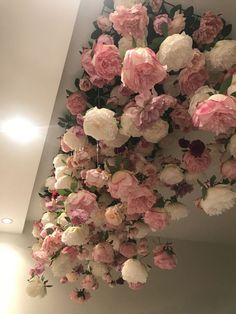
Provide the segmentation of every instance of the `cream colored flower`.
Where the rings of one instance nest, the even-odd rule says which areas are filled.
[[[88,142],[88,141],[87,137],[83,135],[79,135],[79,136],[76,134],[75,129],[76,128],[72,127],[64,134],[63,139],[64,143],[68,146],[69,146],[71,150],[79,150],[84,148]]]
[[[169,203],[165,205],[165,207],[166,211],[170,214],[171,220],[179,220],[188,216],[188,211],[187,207],[183,204],[179,202],[172,202],[174,203]]]
[[[128,137],[132,136],[133,137],[140,137],[141,135],[141,134],[140,130],[138,130],[133,122],[130,118],[130,116],[125,113],[123,113],[121,117],[121,126],[120,133]]]
[[[169,27],[168,28],[168,34],[170,35],[177,34],[183,31],[185,27],[185,22],[186,18],[185,18],[183,13],[180,13],[180,11],[176,11],[173,19],[170,23]]]
[[[235,134],[230,138],[229,145],[228,143],[227,149],[231,155],[235,158],[236,158],[236,134]]]
[[[30,280],[26,289],[27,294],[31,297],[40,297],[40,298],[44,297],[47,293],[47,291],[44,283],[42,279],[38,276],[35,276],[31,279]]]
[[[104,144],[108,146],[109,147],[116,148],[120,147],[126,143],[129,140],[129,136],[124,135],[119,132],[118,131],[116,138],[114,140],[110,141],[104,141]]]
[[[124,213],[122,204],[118,204],[107,208],[105,214],[106,221],[110,224],[116,226],[120,226],[123,221],[125,217],[124,218]]]
[[[131,283],[146,283],[148,275],[147,269],[143,263],[136,259],[129,259],[123,264],[122,271],[122,276],[123,280],[124,280]]]
[[[71,189],[71,185],[73,182],[73,181],[72,177],[66,175],[61,177],[57,180],[57,181],[55,185],[55,189],[57,190],[62,189]]]
[[[48,177],[46,180],[45,185],[46,188],[47,186],[48,190],[54,190],[55,188],[55,186],[56,180],[54,176],[50,176],[52,177]]]
[[[189,110],[188,111],[191,116],[192,116],[196,109],[198,104],[206,100],[211,96],[209,95],[215,94],[216,92],[214,89],[209,87],[210,86],[205,85],[205,86],[200,87],[194,94],[191,99],[190,102]]]
[[[160,181],[165,184],[168,185],[174,185],[179,183],[183,181],[184,177],[184,175],[180,168],[177,165],[173,164],[169,164],[165,166],[165,168],[161,171],[160,176]]]
[[[78,245],[82,245],[87,243],[89,238],[89,227],[86,225],[80,225],[82,226],[73,227],[69,227],[63,232],[62,237],[62,242],[69,246]]]
[[[55,176],[56,180],[58,180],[62,177],[66,175],[69,176],[71,176],[73,172],[73,170],[67,166],[60,166],[62,167],[57,167],[55,170]]]
[[[90,261],[89,263],[89,267],[91,270],[94,276],[99,277],[103,277],[103,275],[107,274],[109,271],[108,267],[105,264],[96,262],[94,261]]]
[[[47,212],[45,213],[44,213],[41,219],[41,221],[44,226],[49,223],[56,224],[57,214],[53,212]]]
[[[157,143],[167,136],[168,135],[169,125],[167,122],[161,119],[158,119],[151,127],[146,129],[143,132],[142,130],[142,134],[145,140],[152,143]]]
[[[65,218],[68,218],[67,214],[64,212],[62,213],[61,213],[59,217],[57,219],[57,224],[59,224],[63,229],[67,224],[68,226],[68,220]]]
[[[68,155],[64,154],[59,154],[54,158],[53,163],[54,167],[57,168],[63,166],[67,165],[66,164],[67,158],[68,160]]]
[[[55,258],[51,266],[50,267],[54,276],[57,277],[63,277],[67,274],[73,271],[74,266],[75,268],[76,262],[77,261],[72,261],[71,257],[67,254],[61,254],[56,258]]]
[[[169,36],[163,41],[161,45],[158,53],[158,57],[162,65],[166,65],[167,67],[167,71],[178,71],[183,68],[187,66],[190,62],[193,56],[193,52],[192,45],[193,43],[192,38],[184,33],[180,34],[176,34]]]

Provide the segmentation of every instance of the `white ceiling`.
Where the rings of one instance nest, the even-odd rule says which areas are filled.
[[[1,196],[0,209],[0,217],[11,217],[15,222],[11,225],[5,226],[0,223],[0,231],[22,232],[34,183],[50,120],[68,49],[80,0],[42,0],[38,1],[26,0],[0,0],[0,39],[1,43],[0,56],[0,112],[1,122],[17,116],[22,116],[32,121],[39,128],[40,136],[29,144],[22,145],[10,140],[1,132],[0,137],[1,153],[0,172],[1,176],[0,185]]]
[[[75,78],[79,76],[81,70],[79,50],[86,44],[93,29],[92,21],[95,20],[102,8],[103,0],[81,0],[77,18],[62,77],[50,123],[37,174],[28,211],[27,220],[34,220],[40,218],[41,212],[39,199],[37,194],[49,173],[52,167],[52,160],[58,151],[59,143],[56,139],[60,134],[61,129],[57,127],[57,117],[64,111],[66,98],[65,89],[74,89],[73,82]],[[196,209],[191,204],[190,210],[191,214],[188,218],[184,219],[178,223],[174,223],[163,232],[162,235],[170,238],[189,239],[187,240],[210,242],[221,242],[225,243],[230,242],[236,242],[235,230],[236,222],[236,210],[232,210],[219,217],[208,217],[201,211]],[[233,22],[236,8],[236,2],[233,0],[225,0],[224,2],[212,0],[201,1],[197,0],[174,1],[175,3],[180,2],[185,6],[192,5],[198,7],[198,11],[201,13],[210,8],[217,13],[222,13],[228,22]],[[24,208],[28,206],[29,198],[21,196],[16,211],[13,209],[12,213],[16,213],[19,207]],[[48,115],[49,120],[52,108],[42,110],[43,116]],[[19,223],[22,226],[25,217],[21,211]],[[35,151],[35,155],[40,158],[42,147],[40,147],[39,151]],[[27,190],[30,195],[33,181],[32,179],[31,184],[31,188]],[[7,188],[5,193],[9,195],[10,188]],[[29,150],[33,152],[35,148],[31,146]],[[29,166],[28,164],[25,171],[29,172]],[[44,68],[42,74],[48,73]],[[44,86],[45,97],[48,95],[46,91]],[[64,24],[60,20],[59,27]],[[60,70],[65,62],[62,61]],[[236,37],[235,26],[234,33],[234,38]],[[187,199],[187,203],[190,204],[190,199]],[[22,181],[25,185],[25,177]],[[20,228],[14,231],[20,231]],[[66,3],[67,10],[69,10]],[[19,183],[15,185],[18,187]],[[28,160],[25,164],[29,163]]]

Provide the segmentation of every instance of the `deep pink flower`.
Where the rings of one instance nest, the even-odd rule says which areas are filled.
[[[236,180],[236,160],[232,159],[233,160],[224,161],[226,162],[222,163],[221,168],[221,172],[222,176],[223,176],[231,180]]]
[[[184,154],[183,159],[184,162],[187,170],[191,173],[198,173],[203,172],[207,170],[211,162],[211,157],[208,151],[207,150],[203,150],[205,151],[200,155],[202,156],[195,156],[189,151]]]
[[[161,269],[169,270],[173,269],[177,266],[177,262],[176,257],[172,252],[172,250],[169,250],[169,246],[167,249],[167,247],[163,245],[159,245],[153,250],[154,258],[154,264],[155,266],[160,268]]]
[[[103,34],[99,36],[97,40],[97,44],[113,45],[114,45],[114,42],[113,37],[110,36],[105,34]]]
[[[200,129],[211,132],[217,135],[221,133],[227,133],[228,130],[233,127],[236,127],[236,102],[233,97],[217,94],[212,96],[207,100],[199,103],[192,117],[193,122],[194,126]]]
[[[222,20],[221,17],[214,14],[210,11],[209,11],[205,13],[201,19],[199,29],[194,32],[193,35],[193,39],[199,44],[209,44],[213,42],[216,37],[220,32],[222,29],[224,25]]]
[[[94,261],[102,263],[111,264],[114,260],[114,253],[112,245],[107,242],[103,242],[105,243],[100,243],[95,246],[92,253],[92,258],[93,256]]]
[[[143,213],[152,208],[156,201],[156,197],[152,191],[146,187],[138,186],[133,192],[128,195],[127,204],[127,213],[130,215],[137,213]]]
[[[146,238],[142,238],[142,240],[141,238],[137,246],[137,251],[139,255],[143,256],[147,256],[148,254],[148,240]]]
[[[189,113],[188,112],[187,107],[186,109],[183,105],[177,104],[177,105],[171,113],[170,115],[176,127],[180,129],[182,131],[188,131],[192,126],[192,119]]]
[[[163,212],[159,211],[158,213],[158,209],[154,209],[153,207],[153,209],[146,211],[144,217],[144,222],[149,225],[150,229],[153,231],[162,230],[169,224],[170,218],[167,212]]]
[[[136,49],[131,49],[127,51],[123,62],[122,77],[122,83],[130,89],[134,91],[139,93],[146,92],[152,88],[158,83],[159,83],[165,79],[167,74],[165,69],[160,63],[155,53],[151,49],[147,48],[134,48]]]
[[[120,254],[121,254],[127,258],[130,258],[136,255],[137,255],[137,249],[135,243],[129,242],[125,242],[127,243],[122,243],[120,246],[119,250]]]
[[[76,115],[83,112],[86,108],[86,100],[83,95],[79,92],[75,92],[68,97],[67,102],[67,107],[70,112],[72,115]]]
[[[149,20],[146,7],[142,6],[142,4],[136,4],[138,5],[134,5],[131,9],[121,6],[117,7],[116,11],[110,14],[110,20],[113,24],[114,29],[120,34],[125,37],[130,36],[134,37],[136,39],[143,39],[147,25],[148,25]]]

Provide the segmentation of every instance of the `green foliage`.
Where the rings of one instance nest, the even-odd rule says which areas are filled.
[[[221,85],[219,91],[220,94],[224,94],[228,91],[227,90],[231,84],[232,83],[232,79],[233,77],[231,76],[225,80]]]

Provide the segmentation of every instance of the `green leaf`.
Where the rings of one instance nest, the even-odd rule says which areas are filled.
[[[227,90],[231,84],[232,82],[232,78],[233,78],[232,76],[230,77],[223,82],[220,87],[219,92],[221,94],[225,94]]]
[[[229,179],[227,178],[226,178],[222,180],[222,184],[225,184],[226,185],[230,183]]]
[[[66,89],[66,92],[68,96],[72,95],[74,93],[70,91],[71,90]]]
[[[164,208],[165,204],[165,202],[163,198],[164,197],[160,198],[156,203],[155,206],[160,208]]]
[[[158,37],[154,39],[149,46],[149,48],[150,48],[155,51],[157,51],[159,48],[161,44],[165,39],[165,37]]]
[[[202,196],[203,200],[205,200],[207,196],[207,188],[205,187],[203,188],[202,189]]]
[[[52,228],[48,228],[46,229],[47,235],[48,235],[52,234],[54,231]]]
[[[222,36],[226,37],[231,33],[232,29],[232,24],[227,24],[229,25],[225,25],[221,33],[222,35]]]
[[[75,192],[78,186],[77,182],[75,181],[74,181],[71,183],[71,187],[70,187],[73,192]]]
[[[92,39],[96,40],[102,33],[103,32],[99,29],[96,29],[91,35],[91,39]]]
[[[180,4],[175,6],[170,10],[169,17],[172,18],[173,18],[175,14],[175,11],[176,13],[179,9],[181,12],[182,8],[182,4],[181,6]]]
[[[168,37],[168,24],[166,23],[162,23],[160,27],[161,29],[161,31],[163,35],[165,38]]]
[[[195,7],[191,6],[189,7],[185,10],[184,11],[184,16],[187,18],[191,17],[194,13],[194,8]]]
[[[80,89],[79,82],[80,84],[80,79],[78,78],[76,78],[74,82],[75,87],[79,89]]]
[[[214,174],[210,179],[210,183],[211,187],[213,187],[216,180],[216,176]]]
[[[231,96],[236,97],[236,91],[232,93]]]
[[[60,194],[62,196],[69,196],[67,195],[71,194],[71,190],[67,189],[61,189],[57,190],[58,194]]]

